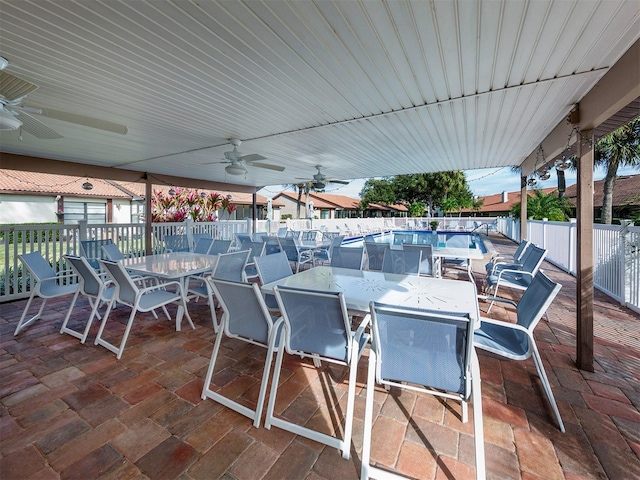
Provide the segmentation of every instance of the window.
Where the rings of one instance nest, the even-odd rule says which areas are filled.
[[[106,203],[100,203],[78,202],[70,201],[64,201],[65,222],[76,222],[80,220],[87,220],[88,223],[98,224],[99,223],[106,223]]]

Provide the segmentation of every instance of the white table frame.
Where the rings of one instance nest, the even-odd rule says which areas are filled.
[[[218,259],[218,255],[209,255],[187,252],[174,252],[147,256],[126,258],[119,261],[126,269],[132,272],[167,280],[176,280],[181,283],[183,296],[185,303],[189,301],[187,293],[188,281],[189,276],[210,272],[214,269]],[[182,316],[186,316],[192,328],[196,328],[189,314],[179,303],[176,318],[176,332],[181,330]]]
[[[368,314],[370,301],[447,312],[468,312],[475,324],[479,325],[479,310],[475,283],[463,281],[421,276],[415,276],[323,266],[318,266],[261,286],[264,293],[272,293],[275,285],[333,292],[344,292],[347,309]]]

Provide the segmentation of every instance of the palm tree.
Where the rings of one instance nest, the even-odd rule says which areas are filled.
[[[541,190],[533,190],[533,196],[527,196],[527,214],[529,218],[540,220],[546,218],[551,221],[567,221],[571,210],[567,200],[563,197],[556,196],[554,192],[546,194]],[[520,218],[521,205],[518,203],[511,208],[511,215],[516,218]]]
[[[640,117],[636,117],[632,121],[603,137],[597,142],[596,149],[596,164],[604,167],[607,171],[604,182],[604,194],[601,218],[601,223],[606,224],[612,224],[613,193],[618,169],[621,166],[629,166],[640,168]]]

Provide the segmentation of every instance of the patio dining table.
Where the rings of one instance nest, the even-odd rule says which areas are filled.
[[[369,305],[371,301],[446,312],[469,312],[475,324],[479,325],[479,314],[476,285],[471,282],[438,278],[385,273],[376,271],[367,271],[326,266],[318,266],[261,286],[264,293],[273,293],[274,286],[283,286],[333,292],[344,292],[347,309],[365,314],[369,312]]]
[[[432,249],[432,256],[440,258],[439,264],[442,269],[443,265],[443,259],[463,259],[467,260],[467,272],[471,282],[475,282],[473,277],[471,260],[478,259],[483,259],[484,255],[479,248],[465,248],[455,247],[437,246]]]
[[[187,294],[187,284],[189,276],[210,272],[214,269],[218,259],[218,255],[210,255],[187,252],[173,252],[139,257],[126,258],[119,261],[126,269],[132,272],[156,277],[165,280],[179,281],[182,286],[182,293],[186,303],[189,301]],[[195,328],[188,311],[183,311],[183,306],[179,304],[176,316],[176,330],[180,332],[182,318],[184,314],[193,328]]]

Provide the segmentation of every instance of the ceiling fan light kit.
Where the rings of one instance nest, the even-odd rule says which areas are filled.
[[[225,167],[225,171],[229,174],[232,175],[242,175],[246,173],[246,171],[241,165],[235,164],[230,164]]]

